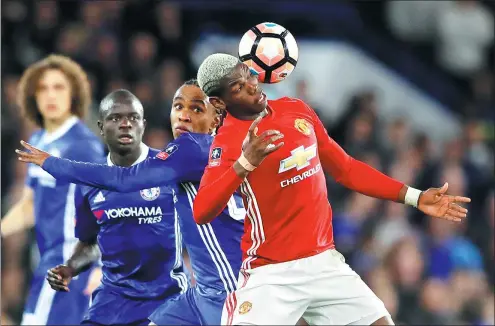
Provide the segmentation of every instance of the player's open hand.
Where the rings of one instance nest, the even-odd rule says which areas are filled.
[[[70,291],[68,286],[72,278],[72,272],[71,268],[65,265],[57,265],[57,266],[48,270],[46,278],[52,289],[56,291],[68,292]]]
[[[249,129],[246,137],[243,143],[242,149],[245,157],[249,162],[251,164],[255,166],[259,166],[265,157],[270,154],[281,148],[285,144],[281,142],[276,145],[274,143],[285,136],[277,130],[267,130],[259,135],[257,135],[258,128],[257,127],[262,119],[261,115],[255,120],[253,122]]]
[[[418,209],[427,215],[452,221],[461,222],[467,215],[468,210],[459,204],[472,202],[470,198],[459,196],[455,196],[447,195],[448,183],[446,183],[440,188],[431,188],[422,193],[418,202]]]
[[[18,159],[23,162],[37,164],[35,165],[42,166],[46,159],[51,156],[51,155],[27,143],[27,142],[22,141],[20,142],[23,147],[29,151],[23,151],[18,149],[15,151],[18,155]]]

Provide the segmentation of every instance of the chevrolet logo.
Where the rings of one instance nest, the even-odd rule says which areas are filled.
[[[291,151],[291,156],[281,161],[280,164],[279,173],[287,171],[295,167],[298,171],[310,165],[310,160],[316,157],[317,153],[317,149],[316,144],[314,144],[305,149],[303,145]]]

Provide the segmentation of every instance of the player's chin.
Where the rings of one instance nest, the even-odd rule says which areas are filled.
[[[49,110],[47,109],[41,111],[41,115],[42,115],[44,119],[49,120],[59,120],[63,118],[64,116],[64,112],[61,110],[57,109],[53,109]]]
[[[133,139],[129,139],[125,138],[123,139],[119,139],[117,142],[119,147],[122,148],[133,148],[131,147],[135,146],[135,140]]]
[[[258,102],[254,103],[251,107],[251,111],[255,113],[259,113],[263,112],[266,108],[267,106],[267,102],[265,101],[261,101],[263,102]]]
[[[182,129],[175,128],[173,131],[173,133],[174,139],[175,139],[184,134],[186,134],[190,132],[190,131]]]

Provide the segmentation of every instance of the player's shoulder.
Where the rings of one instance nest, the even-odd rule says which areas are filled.
[[[247,130],[248,129],[247,125],[243,123],[239,125],[239,121],[229,115],[227,115],[226,120],[222,126],[218,129],[213,141],[213,145],[218,146],[231,146],[236,145],[242,142],[246,136]]]
[[[92,130],[81,121],[78,121],[73,127],[70,131],[70,136],[73,142],[78,143],[88,143],[88,150],[93,150],[99,152],[104,152],[104,148],[103,144],[98,136],[94,134]]]
[[[189,157],[195,157],[200,158],[206,155],[207,158],[213,138],[212,136],[207,134],[190,133],[186,133],[181,135],[177,138],[168,144],[163,150],[154,156],[163,160],[167,158],[173,154],[181,151],[182,155],[186,152]]]
[[[195,147],[200,146],[198,147],[210,146],[213,140],[212,136],[208,134],[192,133],[186,133],[181,135],[172,142],[170,143],[180,145],[184,147]]]
[[[161,151],[157,149],[150,147],[149,146],[148,157],[148,158],[152,157],[156,157]]]
[[[94,133],[84,122],[79,120],[74,125],[70,130],[70,132],[71,136],[75,136],[82,137],[88,139],[98,139],[98,138]]]
[[[173,147],[174,145],[178,147],[177,150],[185,150],[189,151],[194,155],[204,155],[204,153],[209,153],[209,150],[214,138],[211,134],[190,133],[186,133],[181,135],[171,143]]]
[[[214,138],[213,136],[209,134],[193,133],[188,133],[182,136],[188,136],[185,138],[189,139],[197,144],[201,147],[205,147],[203,146],[209,147],[212,143]]]
[[[216,148],[220,148],[224,150],[229,148],[236,147],[237,143],[242,143],[240,136],[240,130],[237,128],[233,128],[233,126],[222,126],[218,129],[218,133],[216,134],[210,147],[211,149]],[[245,138],[245,132],[243,136]]]
[[[77,197],[79,192],[79,196],[85,197],[89,197],[92,193],[97,192],[99,189],[95,187],[83,185],[76,185],[75,189],[76,195]]]
[[[268,105],[274,110],[276,111],[282,108],[285,112],[288,109],[307,111],[308,105],[302,100],[297,98],[287,97],[282,97],[277,99],[268,101]]]

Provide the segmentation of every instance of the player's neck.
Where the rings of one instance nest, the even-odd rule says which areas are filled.
[[[233,117],[239,120],[254,120],[260,116],[264,117],[265,116],[268,114],[268,109],[266,109],[259,113],[249,114],[247,114],[239,112],[229,112]]]
[[[68,116],[63,118],[57,119],[53,119],[47,120],[49,119],[44,119],[43,123],[43,127],[45,131],[49,134],[54,132],[62,126],[68,119],[72,117],[72,115],[70,115]]]
[[[110,158],[113,164],[117,166],[127,167],[131,166],[137,161],[140,156],[142,151],[141,146],[136,150],[125,153],[110,152]]]

